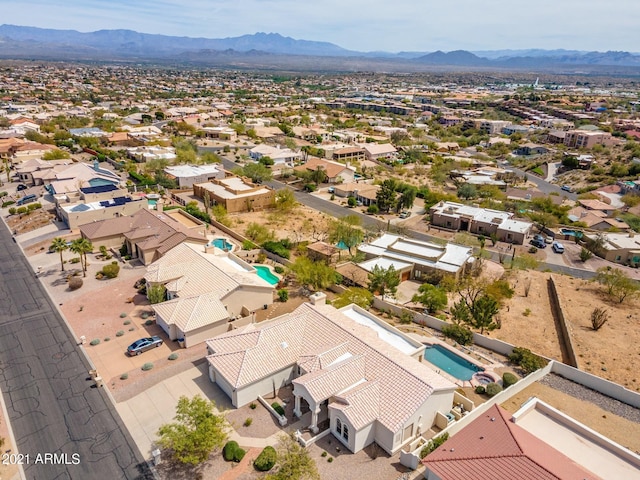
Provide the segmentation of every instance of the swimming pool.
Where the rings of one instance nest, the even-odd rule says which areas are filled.
[[[153,199],[147,198],[148,206],[149,204],[150,209],[157,209],[157,199]]]
[[[483,371],[481,367],[477,366],[456,354],[452,351],[440,345],[435,344],[433,345],[427,345],[424,356],[426,360],[450,375],[460,380],[469,381],[476,372]]]
[[[254,266],[257,272],[258,276],[265,280],[272,285],[276,285],[280,279],[275,275],[271,272],[269,268],[265,266],[261,266],[257,265],[258,266]]]
[[[560,229],[561,234],[565,235],[566,236],[571,236],[579,238],[579,239],[583,237],[583,232],[569,229],[565,229],[564,228]]]
[[[215,247],[225,251],[231,251],[233,246],[234,245],[230,243],[224,238],[216,238],[210,242],[210,245],[212,245]]]
[[[349,248],[345,243],[344,241],[340,240],[336,245],[337,248],[343,250],[348,250]]]

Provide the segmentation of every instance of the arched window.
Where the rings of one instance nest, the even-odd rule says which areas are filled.
[[[342,427],[342,423],[340,419],[338,418],[336,418],[336,432],[339,434],[341,434]]]
[[[344,440],[348,441],[349,439],[349,433],[347,424],[343,424],[342,437],[343,435]]]

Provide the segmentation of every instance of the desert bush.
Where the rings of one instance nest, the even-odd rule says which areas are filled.
[[[179,355],[177,353],[173,353],[169,355],[168,360],[172,360],[171,361],[178,359]]]
[[[71,264],[75,264],[80,262],[80,257],[74,257],[69,260],[69,261]]]
[[[149,326],[153,324],[155,322],[151,319],[149,319],[145,321],[144,325]]]
[[[248,417],[249,418],[246,418],[243,424],[245,427],[249,427],[252,423],[252,418]]]
[[[128,373],[123,373],[120,377],[121,380],[127,380],[128,378]]]
[[[21,206],[17,208],[17,213],[21,215],[27,213],[27,207],[23,206]]]
[[[274,466],[277,460],[277,453],[275,449],[271,446],[266,446],[254,461],[254,468],[259,471],[263,472],[268,471]]]
[[[129,325],[131,324],[131,320],[127,320],[123,322],[123,325]],[[123,318],[122,316],[121,318]]]
[[[591,251],[583,247],[582,246],[580,253],[580,260],[583,262],[585,262],[592,258],[593,254]]]
[[[275,266],[274,269],[275,272],[279,274],[283,274],[285,270],[282,266]]]
[[[597,307],[591,313],[590,317],[591,321],[591,325],[594,331],[598,331],[609,319],[609,315],[607,311],[603,308]]]
[[[502,391],[502,387],[498,384],[494,382],[490,382],[492,383],[487,384],[485,388],[487,395],[491,396],[492,397],[496,395]]]
[[[509,372],[505,372],[502,377],[503,385],[504,388],[507,388],[512,385],[516,383],[517,383],[518,379],[517,376]]]
[[[544,358],[534,354],[529,349],[520,347],[515,347],[512,352],[508,357],[510,361],[518,365],[523,370],[526,375],[546,366],[547,362]]]
[[[15,215],[17,210],[16,209],[15,207],[11,207],[10,209],[9,207],[9,214],[11,215]],[[5,206],[3,203],[3,207]]]
[[[257,406],[258,405],[254,402],[251,402],[249,406],[251,408],[249,409],[255,410]]]
[[[120,268],[116,261],[115,262],[110,264],[106,265],[102,268],[102,274],[106,277],[112,279],[110,278],[115,278],[118,276]]]
[[[101,340],[97,338],[95,339],[94,339],[90,341],[90,345],[94,346],[99,344],[101,341]]]
[[[228,441],[223,448],[223,458],[227,461],[233,461],[237,463],[241,461],[244,456],[246,452],[239,446],[237,442],[233,441]]]
[[[119,330],[118,332],[117,330],[116,336],[119,337],[123,336],[125,332],[123,330]]]
[[[111,340],[110,337],[105,337],[104,340],[106,342],[110,341]]]
[[[285,302],[288,300],[289,296],[288,291],[285,289],[281,289],[277,291],[278,297],[281,302]]]
[[[70,290],[76,290],[82,287],[83,283],[83,282],[82,278],[73,276],[69,280],[68,285]]]
[[[442,332],[445,337],[450,338],[455,341],[461,345],[468,345],[473,343],[473,332],[469,329],[460,325],[453,324],[443,326]]]
[[[271,406],[279,415],[284,416],[285,416],[285,411],[283,407],[277,402],[273,402],[271,405]]]
[[[125,318],[127,315],[127,313],[123,312],[121,312],[119,316],[121,317],[119,318]]]
[[[15,204],[15,201],[11,200],[9,200],[7,201],[2,203],[2,208],[4,208],[11,205]],[[10,214],[12,214],[12,215],[16,213],[16,209],[14,208],[13,207],[14,212]]]
[[[333,457],[329,457],[327,460],[328,463],[332,463],[334,459]]]
[[[147,371],[152,369],[154,365],[153,364],[152,362],[148,362],[143,365],[141,369],[144,371]]]
[[[476,386],[474,391],[478,394],[484,394],[486,391],[485,387],[480,385],[478,386]]]

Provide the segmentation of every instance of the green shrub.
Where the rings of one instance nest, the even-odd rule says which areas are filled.
[[[125,325],[129,325],[131,324],[131,320],[127,320],[122,323]]]
[[[121,373],[120,379],[123,380],[127,380],[128,378],[128,373],[123,373],[122,375]]]
[[[473,332],[469,329],[461,325],[455,324],[447,325],[442,327],[442,334],[446,337],[451,339],[455,341],[461,345],[468,345],[473,343]]]
[[[127,330],[132,331],[136,330],[135,329],[135,327],[131,327]]]
[[[332,458],[334,457],[329,457],[327,460],[328,463],[332,463],[334,459]]]
[[[71,264],[75,264],[80,262],[80,257],[74,257],[69,260],[69,261]]]
[[[145,311],[144,311],[140,314],[140,318],[145,320],[148,319],[149,315],[150,315],[149,312]]]
[[[94,346],[99,344],[101,341],[101,340],[97,338],[92,340],[91,339],[90,345]]]
[[[505,372],[502,377],[503,385],[505,389],[514,384],[517,383],[518,380],[517,376],[512,373],[509,372]]]
[[[114,263],[106,265],[102,268],[102,272],[105,277],[110,278],[115,278],[118,276],[120,268],[118,264],[117,263],[113,264]]]
[[[379,209],[377,205],[375,204],[370,204],[367,209],[367,213],[375,215],[376,214],[379,212]]]
[[[284,239],[280,241],[268,241],[262,244],[262,247],[269,252],[277,255],[283,258],[288,259],[290,258],[290,252],[289,248],[285,246],[286,244]]]
[[[325,451],[323,451],[321,455],[321,457],[327,457],[328,453]]]
[[[149,326],[153,324],[154,323],[152,319],[147,319],[149,320],[146,320],[144,324],[147,326]]]
[[[117,330],[116,336],[119,337],[123,336],[125,332],[123,330],[119,330],[118,332]]]
[[[151,370],[153,367],[154,366],[152,362],[147,362],[149,363],[145,363],[142,367],[142,370],[145,371]]]
[[[445,442],[449,438],[449,434],[445,432],[444,434],[438,436],[431,439],[421,450],[419,455],[421,459],[425,458],[429,454],[435,450]]]
[[[490,382],[492,383],[487,384],[485,388],[487,394],[488,396],[492,397],[496,395],[502,391],[502,387],[498,384],[494,382]]]
[[[105,337],[104,340],[106,342],[110,341],[110,337]]]
[[[11,205],[15,204],[15,201],[11,200],[9,200],[2,203],[2,208],[4,208]],[[13,207],[13,212],[12,214],[10,210],[10,212],[12,215],[16,213],[16,209],[14,208]]]
[[[485,387],[480,385],[475,387],[475,393],[478,394],[484,394],[486,391]]]
[[[121,313],[120,314],[120,318],[125,318],[127,315],[127,313],[123,312]],[[126,321],[125,324],[127,324]]]
[[[8,192],[4,191],[3,191],[1,192],[0,193],[0,198],[4,197],[8,195]]]
[[[285,302],[288,300],[289,296],[288,291],[285,289],[281,289],[277,291],[278,297],[281,302]]]
[[[17,208],[17,213],[20,214],[25,214],[27,211],[27,207],[23,206],[21,206]]]
[[[251,408],[249,409],[255,410],[257,408],[257,404],[255,402],[251,402],[249,406]]]
[[[9,207],[9,214],[11,215],[15,215],[17,210],[16,209],[15,207],[11,207],[10,209]],[[5,206],[3,203],[3,207]]]
[[[252,423],[252,418],[248,417],[249,418],[246,418],[243,424],[245,427],[249,427]]]
[[[279,274],[283,274],[285,270],[283,267],[279,266],[275,266],[274,269],[275,272]]]
[[[246,452],[239,446],[237,442],[233,441],[228,441],[223,448],[223,456],[226,461],[240,462],[244,456]]]
[[[245,250],[252,250],[258,247],[250,240],[244,240],[242,244],[242,249]]]
[[[531,352],[529,349],[520,347],[515,347],[512,352],[508,357],[510,361],[518,365],[523,370],[526,375],[546,366],[547,362],[545,359]]]
[[[41,209],[42,207],[43,206],[39,203],[32,203],[27,205],[27,209],[29,212],[33,211],[37,209]]]
[[[285,415],[285,411],[283,407],[277,402],[273,402],[271,405],[271,406],[279,415],[283,416]]]
[[[82,278],[73,276],[69,280],[68,285],[70,290],[76,290],[82,287],[83,283],[83,282]]]
[[[179,355],[177,353],[173,353],[169,355],[168,360],[172,360],[171,361],[178,359]]]

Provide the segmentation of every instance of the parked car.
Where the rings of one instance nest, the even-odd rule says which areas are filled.
[[[329,187],[327,191],[329,192],[327,193],[334,193],[335,191],[335,187],[331,186],[332,187]]]
[[[562,243],[558,242],[553,242],[552,247],[553,251],[560,254],[564,253],[564,247]]]
[[[538,248],[546,248],[546,243],[545,243],[543,238],[538,238],[534,237],[531,241],[530,244]]]
[[[552,244],[554,240],[554,238],[550,236],[546,236],[544,239],[546,244]]]
[[[561,188],[561,190],[566,191],[570,193],[572,192],[572,188],[570,186],[566,185],[562,185]]]
[[[29,187],[27,185],[23,184],[19,184],[18,186],[17,184],[16,190],[19,191],[25,190]]]
[[[142,338],[132,343],[127,349],[127,355],[132,356],[138,355],[150,349],[159,347],[163,344],[163,340],[157,336]]]
[[[405,219],[409,217],[411,214],[411,212],[407,211],[402,211],[399,216],[401,219]]]

